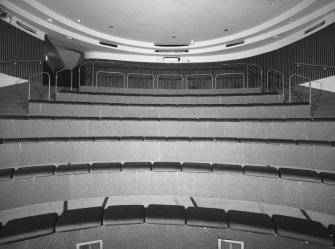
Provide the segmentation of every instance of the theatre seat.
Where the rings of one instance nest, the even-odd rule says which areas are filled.
[[[60,165],[56,168],[55,173],[55,175],[68,175],[81,174],[85,174],[89,173],[90,164],[70,164],[68,165]]]
[[[19,168],[15,171],[13,175],[13,179],[26,178],[37,177],[41,177],[53,175],[55,170],[56,166],[52,165],[47,165],[43,166],[39,166],[23,167]]]
[[[18,241],[25,240],[38,237],[54,233],[54,228],[58,217],[57,213],[49,213],[51,214],[46,214],[15,219],[7,222],[7,223],[0,231],[0,244],[4,244]]]
[[[63,232],[91,228],[101,226],[102,222],[103,212],[103,208],[101,207],[90,207],[92,208],[87,208],[70,210],[64,211],[62,214],[59,218],[56,225],[56,232]]]
[[[228,213],[229,227],[232,229],[251,232],[257,233],[268,234],[275,234],[275,232],[273,224],[270,217],[266,214],[260,213],[256,213],[234,210],[229,210]]]
[[[255,166],[248,165],[244,166],[244,171],[245,175],[257,176],[266,177],[279,177],[279,173],[277,169],[273,167],[269,166]]]
[[[118,206],[110,206],[105,210],[103,218],[103,225],[118,225],[135,224],[139,224],[144,223],[144,206],[142,205],[120,205]]]
[[[320,174],[322,178],[323,183],[335,185],[335,173],[323,172],[320,173]]]
[[[328,231],[329,233],[333,239],[333,246],[335,246],[335,225],[334,224],[330,224],[328,227]]]
[[[210,164],[208,163],[198,163],[190,162],[186,162],[182,164],[182,171],[186,172],[203,173],[208,173],[212,172],[212,168]]]
[[[165,205],[153,204],[148,206],[146,213],[145,222],[151,224],[161,224],[180,225],[184,225],[185,223],[185,210],[184,206],[174,205]]]
[[[281,178],[292,180],[304,181],[315,182],[321,182],[321,177],[317,172],[310,170],[301,169],[285,168],[280,168],[279,170]]]
[[[106,173],[117,172],[121,171],[122,165],[121,163],[115,162],[105,162],[103,163],[93,163],[90,167],[90,172],[93,173]]]
[[[12,176],[14,172],[14,169],[12,168],[6,168],[4,169],[0,169],[0,182],[3,181],[9,180],[12,179]]]
[[[213,171],[215,173],[232,174],[243,174],[243,169],[241,165],[229,164],[216,164],[216,163],[212,165]]]
[[[215,228],[228,228],[228,225],[227,216],[224,210],[222,209],[211,208],[197,207],[188,207],[186,210],[186,224],[190,226],[212,227]]]
[[[307,242],[311,242],[324,245],[330,246],[332,245],[332,241],[330,237],[326,228],[320,223],[315,221],[302,219],[293,217],[278,215],[273,215],[272,218],[276,228],[276,233],[280,236]]]
[[[177,162],[155,162],[154,164],[153,162],[152,170],[155,171],[181,171],[181,163]]]
[[[125,162],[122,166],[122,171],[150,171],[152,166],[150,162]]]

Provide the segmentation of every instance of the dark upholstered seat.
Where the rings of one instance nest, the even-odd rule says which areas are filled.
[[[152,170],[155,171],[181,171],[181,163],[177,162],[155,162],[154,164],[153,162]]]
[[[46,165],[44,166],[39,166],[23,167],[19,168],[15,171],[13,175],[13,179],[23,178],[40,177],[53,175],[55,170],[56,166],[52,165]]]
[[[122,171],[150,171],[152,166],[153,165],[149,162],[127,162],[122,165]]]
[[[198,163],[190,162],[186,162],[182,164],[182,171],[187,172],[205,173],[209,173],[212,172],[212,168],[210,164],[208,163]]]
[[[228,225],[227,216],[224,210],[222,209],[211,208],[197,207],[188,207],[186,210],[186,224],[192,226],[210,227],[219,228],[228,228]]]
[[[93,163],[90,168],[90,172],[93,173],[104,173],[113,172],[117,172],[121,171],[121,167],[122,167],[121,163],[115,162],[105,162],[103,163]]]
[[[335,173],[323,172],[320,173],[320,174],[322,178],[322,181],[327,184],[330,184],[335,185]]]
[[[14,172],[14,169],[12,168],[6,168],[4,169],[0,169],[0,182],[2,181],[9,180],[11,179]]]
[[[110,206],[105,210],[103,218],[103,225],[118,225],[133,224],[137,224],[144,223],[144,206],[142,205],[120,205],[118,206]]]
[[[146,216],[145,221],[146,223],[157,224],[163,224],[180,225],[184,225],[185,223],[185,210],[184,206],[174,205],[167,205],[151,204],[153,205],[149,205],[146,211]]]
[[[266,214],[260,213],[256,213],[234,210],[229,210],[228,213],[229,227],[232,229],[245,231],[257,233],[268,234],[275,234],[275,230],[272,222],[270,217]]]
[[[60,217],[59,218],[56,225],[56,232],[61,232],[77,230],[85,229],[95,227],[101,226],[102,222],[103,212],[103,208],[101,207],[90,207],[92,208],[87,208],[70,210],[64,211]]]
[[[0,244],[4,244],[18,241],[25,240],[38,237],[54,233],[54,230],[58,215],[55,213],[48,214],[44,214],[40,215],[21,218],[12,220],[7,223],[0,231]]]
[[[80,174],[84,174],[89,173],[90,164],[70,164],[68,165],[60,165],[56,168],[55,173],[55,175],[65,175]]]
[[[298,143],[294,140],[290,139],[267,139],[267,143],[270,144],[291,144],[295,145]]]
[[[335,246],[335,225],[334,224],[330,224],[328,227],[328,231],[329,233],[333,239],[333,246]]]
[[[299,140],[296,142],[300,145],[307,145],[322,146],[332,146],[332,143],[329,141],[312,140],[311,140]]]
[[[244,171],[245,175],[257,176],[268,177],[279,177],[279,173],[277,169],[273,167],[269,166],[255,166],[248,165],[244,166]]]
[[[216,163],[212,165],[213,171],[215,173],[233,174],[243,174],[243,169],[241,165],[229,164],[216,164]]]
[[[281,177],[281,178],[293,180],[306,181],[317,182],[321,182],[321,176],[316,172],[312,170],[300,169],[284,168],[280,168],[279,170]]]
[[[302,219],[298,218],[279,215],[273,215],[272,218],[276,228],[277,235],[284,237],[310,242],[331,246],[332,245],[332,241],[330,237],[326,228],[320,223],[315,221]]]

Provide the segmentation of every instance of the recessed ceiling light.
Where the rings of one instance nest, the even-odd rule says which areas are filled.
[[[81,23],[82,22],[81,19],[77,19],[77,23]]]
[[[53,23],[53,19],[51,18],[47,18],[47,21],[51,23]]]
[[[73,40],[73,38],[69,36],[67,36],[66,39],[71,40]]]
[[[229,29],[224,29],[224,32],[227,32],[228,30]]]
[[[274,35],[276,36],[272,36],[272,39],[277,39],[281,36],[279,35]]]
[[[294,21],[294,20],[295,19],[291,18],[287,21],[290,23]]]
[[[115,27],[112,25],[110,25],[109,28],[113,29]]]
[[[193,41],[192,39],[190,42],[190,45],[194,45],[195,43],[194,39]]]
[[[173,39],[176,39],[176,36],[172,36]]]

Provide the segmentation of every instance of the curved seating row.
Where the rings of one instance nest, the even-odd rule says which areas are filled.
[[[333,246],[331,235],[334,229],[334,225],[330,225],[328,230],[320,223],[315,221],[292,217],[279,215],[273,215],[272,218],[266,214],[234,210],[230,210],[226,213],[223,209],[199,207],[187,207],[176,205],[171,205],[151,204],[146,208],[142,205],[130,205],[110,206],[105,209],[102,207],[94,207],[70,210],[66,210],[59,216],[55,213],[51,213],[21,218],[8,221],[6,225],[0,231],[0,245],[47,235],[57,232],[65,232],[92,228],[102,226],[140,224],[146,223],[150,224],[169,225],[186,225],[191,226],[224,229],[230,228],[236,230],[262,234],[277,235],[281,237],[319,244],[329,246]]]
[[[117,162],[100,162],[102,163],[84,164],[66,164],[57,166],[53,165],[33,166],[21,167],[16,169],[12,168],[8,168],[0,169],[0,181],[25,178],[38,177],[57,175],[66,175],[94,173],[109,173],[121,171],[144,171],[169,172],[204,173],[231,174],[242,174],[250,176],[269,177],[280,177],[283,179],[321,183],[335,185],[335,173],[329,172],[322,172],[318,173],[312,170],[289,168],[277,168],[269,166],[263,166],[247,165],[243,166],[235,164],[220,164],[216,163],[212,164],[206,163],[184,162],[185,163],[175,162],[156,162],[152,163],[148,162],[127,162],[123,163]]]

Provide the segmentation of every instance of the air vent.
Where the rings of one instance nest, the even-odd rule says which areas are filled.
[[[185,47],[190,45],[188,44],[164,44],[156,43],[153,45],[160,47]]]
[[[244,242],[238,241],[229,240],[219,239],[218,242],[218,249],[244,249]]]
[[[102,45],[111,47],[115,48],[119,47],[115,44],[113,44],[105,42],[100,41],[101,46]]]
[[[185,53],[189,52],[189,50],[155,50],[156,53]]]
[[[76,244],[76,249],[103,249],[103,245],[102,240],[97,240],[99,241],[94,241],[82,243]]]
[[[304,31],[304,34],[307,34],[311,32],[316,29],[317,29],[325,24],[325,21],[323,21],[314,26]]]
[[[26,25],[19,21],[16,21],[17,25],[22,28],[34,34],[37,34],[37,31],[30,27]]]
[[[244,41],[237,41],[239,42],[235,42],[227,44],[226,43],[226,47],[231,47],[239,45],[244,44]]]

